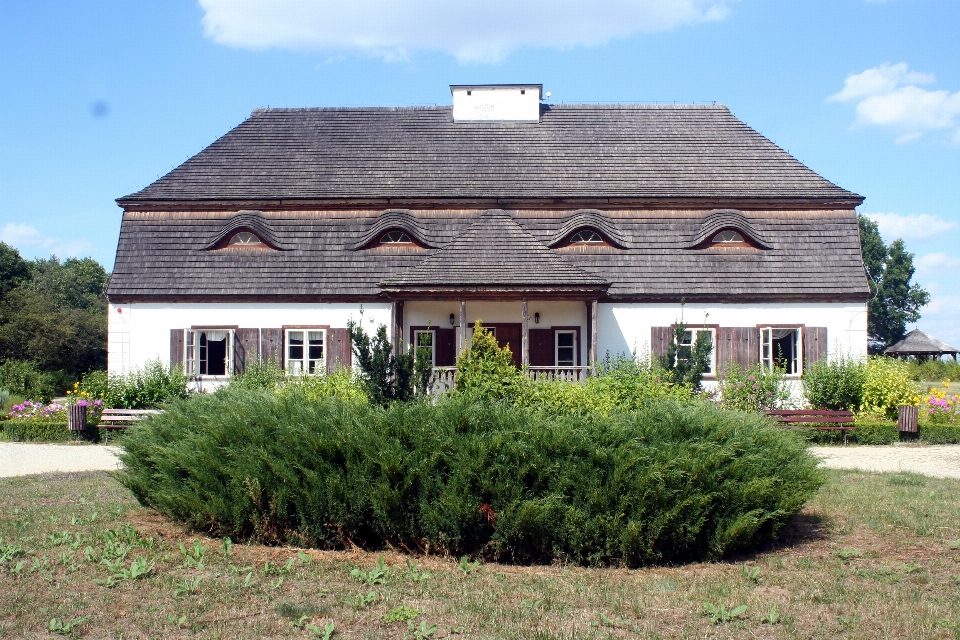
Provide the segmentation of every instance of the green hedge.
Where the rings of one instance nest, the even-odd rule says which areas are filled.
[[[922,423],[919,428],[919,434],[922,441],[931,444],[956,444],[960,443],[960,424],[938,425],[927,423]]]
[[[330,548],[400,546],[437,553],[474,554],[497,560],[639,565],[713,558],[768,542],[822,485],[823,477],[798,436],[772,427],[764,416],[722,410],[713,406],[659,401],[636,412],[597,416],[555,417],[494,402],[473,402],[463,397],[444,397],[436,403],[399,403],[383,408],[327,398],[311,402],[300,396],[230,389],[169,404],[164,414],[148,418],[124,436],[123,470],[117,476],[141,502],[197,530],[218,536]]]
[[[67,423],[61,420],[27,419],[14,419],[1,422],[5,440],[19,442],[61,442],[75,439],[75,434],[67,429]]]

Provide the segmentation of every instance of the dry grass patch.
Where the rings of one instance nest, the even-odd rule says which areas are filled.
[[[697,637],[736,638],[956,638],[960,622],[960,481],[903,474],[831,473],[829,483],[782,535],[778,544],[757,554],[721,562],[635,570],[547,566],[475,565],[468,560],[358,550],[335,552],[236,544],[189,534],[140,506],[107,473],[64,474],[0,480],[0,636],[7,637],[174,638],[267,637],[322,638],[332,628],[331,638],[680,638]]]

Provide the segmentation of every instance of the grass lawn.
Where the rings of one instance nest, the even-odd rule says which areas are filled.
[[[106,473],[66,474],[0,480],[0,637],[51,637],[51,622],[58,634],[93,638],[199,638],[324,637],[333,628],[332,638],[700,638],[960,638],[960,481],[901,474],[831,472],[829,483],[791,526],[776,548],[724,562],[636,570],[462,563],[452,558],[414,557],[390,551],[383,553],[383,569],[377,567],[380,554],[361,551],[326,552],[242,545],[188,534],[143,508]],[[747,609],[731,620],[723,620],[741,604]],[[704,602],[712,603],[718,615],[708,615]]]

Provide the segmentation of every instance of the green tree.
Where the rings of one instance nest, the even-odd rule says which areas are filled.
[[[929,303],[930,294],[919,285],[911,282],[915,270],[913,264],[914,255],[907,251],[903,239],[896,239],[888,247],[883,241],[876,223],[862,214],[858,218],[864,264],[872,298],[868,304],[868,335],[870,352],[877,353],[905,336],[907,324],[917,322],[921,317],[920,308]]]
[[[380,325],[375,335],[370,337],[364,330],[361,323],[356,323],[350,320],[347,325],[348,334],[360,373],[360,377],[371,401],[384,407],[394,401],[408,401],[418,394],[425,394],[428,390],[424,380],[428,381],[431,373],[427,348],[415,351],[412,344],[409,353],[394,354],[387,332],[387,325]]]
[[[29,263],[22,258],[16,249],[0,241],[0,301],[4,298],[8,292],[16,288],[29,279],[31,274]]]

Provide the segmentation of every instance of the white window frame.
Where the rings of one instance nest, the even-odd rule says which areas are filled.
[[[432,329],[418,329],[413,331],[413,339],[414,353],[415,357],[419,349],[426,347],[421,347],[419,336],[423,334],[430,334],[430,343],[429,347],[431,351],[431,365],[436,367],[436,330]]]
[[[323,328],[295,327],[286,327],[284,331],[284,369],[287,375],[294,376],[318,376],[325,375],[327,351],[326,347],[327,329]],[[292,358],[290,354],[292,333],[303,333],[303,342],[302,347],[303,353],[301,358]],[[317,359],[309,358],[310,338],[310,333],[320,333],[321,358]],[[299,370],[295,371],[290,365],[294,362],[299,363]],[[309,370],[311,362],[317,363],[312,374]]]
[[[709,333],[711,338],[711,347],[710,358],[708,364],[708,368],[703,375],[715,375],[716,369],[716,329],[708,327],[688,327],[685,331],[691,335],[691,342],[681,341],[678,347],[689,347],[692,354],[693,345],[695,345],[697,338],[700,333]],[[679,352],[677,357],[679,359]]]
[[[794,359],[792,363],[788,362],[786,376],[792,378],[801,377],[803,372],[803,326],[787,327],[760,327],[760,360],[765,368],[772,371],[776,358],[773,349],[773,331],[790,330],[795,332],[794,351]]]
[[[185,374],[192,377],[197,376],[205,376],[215,378],[226,378],[233,375],[235,332],[233,328],[221,328],[212,327],[200,329],[185,329],[184,344],[184,368]],[[225,371],[224,375],[199,373],[202,351],[200,335],[211,331],[226,331],[226,338]],[[209,371],[209,361],[206,367]]]
[[[579,348],[577,332],[574,328],[570,330],[554,330],[554,361],[557,367],[576,367],[578,359],[577,357]],[[560,347],[559,342],[559,336],[562,334],[568,334],[573,336],[573,352],[572,362],[569,364],[560,364],[559,351]]]

